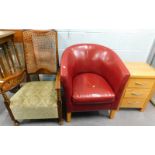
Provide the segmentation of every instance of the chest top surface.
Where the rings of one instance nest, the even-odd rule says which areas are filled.
[[[132,78],[155,78],[155,69],[148,64],[147,63],[139,62],[125,62],[125,64],[129,71]]]

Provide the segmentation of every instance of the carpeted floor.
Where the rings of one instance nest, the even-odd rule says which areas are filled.
[[[115,118],[111,120],[111,119],[108,118],[108,111],[90,112],[77,113],[73,113],[72,119],[71,123],[66,123],[68,122],[64,121],[64,126],[154,126],[155,124],[155,108],[150,102],[147,108],[144,112],[141,112],[136,109],[123,109],[118,112],[117,113]],[[2,97],[0,95],[0,126],[12,126],[13,124],[4,105],[2,101]],[[36,120],[34,121],[23,121],[21,124],[21,126],[56,126],[58,125],[57,120]]]

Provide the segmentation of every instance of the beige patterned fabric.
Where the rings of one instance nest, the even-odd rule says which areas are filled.
[[[57,59],[56,55],[57,49],[56,45],[57,41],[57,32],[53,30],[47,31],[28,30],[23,32],[23,37],[25,57],[27,69],[28,74],[29,73],[35,73],[39,70],[45,68],[48,72],[55,73],[57,72]]]
[[[28,119],[37,119],[54,118],[58,118],[57,101],[57,97],[55,87],[55,81],[36,81],[32,82],[29,82],[24,85],[10,100],[11,101],[10,106],[10,107],[15,118],[15,119],[19,120]]]

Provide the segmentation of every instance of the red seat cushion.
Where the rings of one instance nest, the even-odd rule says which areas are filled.
[[[86,104],[103,103],[109,103],[114,101],[115,97],[115,95],[113,91],[109,85],[104,78],[96,74],[90,73],[86,73],[76,76],[73,80],[73,93],[72,100],[73,98],[73,103],[78,104]]]

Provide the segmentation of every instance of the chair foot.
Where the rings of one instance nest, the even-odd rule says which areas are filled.
[[[59,119],[58,121],[59,125],[63,125],[63,119]]]
[[[117,111],[118,110],[112,110],[111,109],[109,118],[112,119],[114,118]]]
[[[14,124],[15,126],[19,126],[21,124],[16,120],[14,120]]]
[[[67,122],[71,122],[71,112],[67,112]]]

